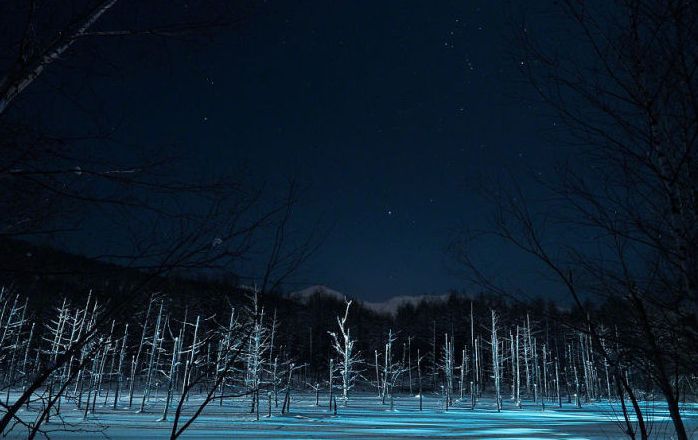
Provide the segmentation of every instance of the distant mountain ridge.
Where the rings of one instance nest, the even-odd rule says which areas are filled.
[[[423,294],[419,295],[406,295],[396,296],[380,302],[366,301],[356,299],[366,308],[377,313],[395,316],[400,307],[408,304],[416,307],[420,302],[435,303],[445,303],[451,294],[434,295]],[[338,291],[323,285],[314,285],[301,290],[294,292],[289,295],[290,298],[301,302],[307,302],[313,295],[320,295],[333,298],[342,301],[346,298],[352,298]]]
[[[57,296],[79,301],[90,291],[108,297],[119,294],[120,289],[141,279],[148,274],[134,269],[93,259],[50,247],[17,240],[0,239],[0,286],[31,297],[34,308],[50,310]],[[157,290],[185,301],[195,291],[200,301],[233,293],[241,299],[253,291],[255,287],[241,284],[233,277],[223,280],[173,277],[163,277]],[[353,298],[356,304],[367,311],[394,319],[400,307],[408,304],[416,307],[423,302],[437,306],[445,303],[451,294],[437,295],[405,295],[393,297],[382,301],[369,301]],[[312,285],[306,288],[286,295],[267,293],[264,297],[273,297],[272,304],[285,299],[306,307],[314,295],[342,303],[348,295],[324,285]]]

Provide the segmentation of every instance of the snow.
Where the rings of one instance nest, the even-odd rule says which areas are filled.
[[[316,295],[320,295],[337,299],[343,302],[346,297],[345,295],[337,291],[322,285],[314,285],[316,286],[311,286],[299,291],[289,294],[290,298],[298,300],[305,303],[312,297]]]
[[[483,398],[474,410],[470,410],[468,402],[458,402],[446,412],[439,397],[435,395],[426,395],[423,400],[423,411],[419,411],[419,398],[404,396],[395,397],[393,411],[373,394],[364,393],[352,396],[345,407],[338,401],[338,412],[336,416],[328,409],[326,393],[321,395],[320,406],[315,406],[315,397],[313,393],[293,394],[290,415],[280,415],[280,408],[273,408],[272,418],[266,418],[267,401],[261,401],[260,422],[249,411],[249,401],[245,399],[228,400],[220,407],[217,401],[209,405],[204,413],[184,434],[183,438],[306,439],[321,439],[357,438],[370,439],[425,438],[559,439],[569,440],[623,438],[618,404],[590,403],[579,409],[572,404],[565,403],[561,409],[548,404],[545,409],[526,401],[520,410],[510,401],[504,401],[504,411],[497,413],[493,399]],[[66,400],[63,404],[62,413],[64,421],[72,425],[72,432],[61,432],[62,426],[57,417],[45,427],[53,431],[50,438],[100,438],[99,430],[110,438],[168,438],[172,422],[158,422],[162,408],[162,400],[151,402],[145,413],[124,409],[112,410],[110,405],[103,409],[98,403],[96,413],[83,420],[82,413]],[[669,438],[672,430],[667,411],[660,403],[647,403],[648,419],[657,438]],[[690,434],[695,435],[698,428],[698,406],[692,405],[685,408],[685,420]],[[185,412],[189,415],[202,399],[192,397]],[[22,438],[26,436],[24,431],[16,430],[8,438]],[[19,417],[29,418],[34,412],[23,410]]]

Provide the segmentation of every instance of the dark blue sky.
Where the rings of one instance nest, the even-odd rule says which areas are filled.
[[[466,287],[464,281],[449,272],[444,251],[458,227],[485,228],[489,209],[474,190],[480,180],[550,171],[556,155],[546,136],[554,121],[527,100],[531,95],[522,76],[513,41],[512,17],[517,20],[525,2],[461,1],[430,2],[379,1],[323,2],[304,1],[268,2],[242,25],[194,51],[173,49],[166,62],[128,70],[116,85],[105,85],[110,107],[120,121],[119,137],[151,145],[179,144],[194,157],[192,173],[227,173],[243,167],[253,178],[278,188],[292,174],[310,185],[295,219],[305,229],[319,218],[334,225],[324,244],[297,279],[298,284],[325,284],[350,295],[372,299]],[[522,256],[495,242],[485,242],[480,253],[490,272],[528,282],[537,277]]]

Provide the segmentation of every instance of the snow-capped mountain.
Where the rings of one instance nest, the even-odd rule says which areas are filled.
[[[406,295],[393,297],[381,302],[360,301],[363,306],[377,313],[395,315],[400,306],[407,304],[417,305],[423,301],[436,303],[447,301],[449,294],[443,294],[441,295]],[[344,300],[347,296],[342,293],[322,285],[315,285],[290,294],[291,298],[298,300],[302,302],[306,301],[311,297],[317,294],[334,298],[340,300]]]
[[[294,292],[289,295],[290,298],[298,300],[302,302],[307,301],[311,297],[315,295],[321,295],[334,298],[343,301],[346,296],[338,291],[334,290],[322,285],[314,285],[316,286],[311,286],[299,291]]]

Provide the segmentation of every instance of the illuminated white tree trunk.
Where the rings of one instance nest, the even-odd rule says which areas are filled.
[[[136,355],[132,357],[129,390],[129,399],[128,408],[130,409],[132,406],[135,387],[136,375],[139,367],[140,357],[143,351],[146,339],[147,328],[151,309],[154,301],[153,301],[152,297],[148,304],[148,307],[144,319],[142,331],[138,349]]]
[[[128,333],[128,324],[126,324],[122,341],[119,357],[118,365],[116,375],[116,386],[113,404],[113,409],[116,409],[118,404],[123,378],[123,371],[124,361],[126,353],[126,348]]]
[[[517,406],[520,407],[521,405],[520,390],[521,386],[520,375],[520,348],[519,343],[520,339],[519,332],[519,327],[517,324],[516,331],[516,340],[515,349],[516,353],[515,360],[516,365],[515,380],[516,392],[515,401]]]
[[[499,344],[497,332],[497,316],[493,309],[491,315],[492,324],[491,331],[491,344],[492,360],[493,376],[495,388],[495,395],[497,411],[501,411],[502,406],[501,391],[501,378],[500,363]]]
[[[252,398],[251,413],[254,413],[257,405],[257,392],[261,384],[261,377],[264,367],[265,354],[268,349],[268,332],[263,322],[264,318],[264,308],[259,309],[257,294],[255,291],[253,301],[254,319],[252,332],[249,339],[248,345],[247,368],[247,382],[248,390],[252,392]]]
[[[556,380],[555,378],[556,385],[556,389],[558,405],[561,409],[562,405],[562,400],[560,391],[559,374],[559,362],[557,358],[555,360],[555,372]]]
[[[511,362],[510,360],[511,372],[511,400],[515,402],[516,396],[516,362],[515,343],[514,339],[513,334],[510,329],[509,335],[510,347],[510,356]]]
[[[459,398],[463,400],[464,394],[464,382],[466,373],[467,359],[466,350],[467,349],[463,348],[461,355],[460,375],[459,382]]]
[[[374,350],[375,358],[375,367],[376,381],[376,385],[379,399],[380,398],[382,397],[382,389],[383,391],[381,380],[379,368],[380,368],[379,361],[379,357],[378,350]]]
[[[160,336],[163,307],[163,302],[161,302],[158,313],[151,343],[152,343],[149,357],[148,366],[146,372],[146,378],[142,397],[139,412],[143,412],[145,409],[145,402],[149,399],[152,383],[157,355],[158,343]]]
[[[351,338],[350,330],[347,324],[348,314],[352,301],[346,301],[345,311],[343,317],[337,316],[337,321],[340,333],[339,335],[335,332],[328,332],[332,338],[333,342],[333,347],[339,358],[338,366],[342,382],[342,395],[345,405],[348,399],[348,395],[350,390],[353,386],[357,375],[356,366],[360,361],[359,353],[354,351],[355,340]]]
[[[176,336],[173,342],[172,353],[169,372],[168,377],[167,375],[168,384],[166,397],[164,405],[163,414],[160,421],[167,421],[169,408],[172,401],[173,392],[176,386],[177,378],[177,371],[180,346],[180,339]]]
[[[453,340],[448,338],[448,334],[444,334],[444,342],[440,366],[444,376],[443,393],[445,410],[446,408],[447,410],[452,403],[453,375],[454,369],[453,346]]]

